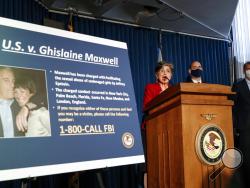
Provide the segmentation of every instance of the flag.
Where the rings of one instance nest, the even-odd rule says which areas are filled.
[[[162,55],[161,48],[158,48],[158,63],[162,61],[163,60]]]

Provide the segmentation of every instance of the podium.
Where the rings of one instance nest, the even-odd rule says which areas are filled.
[[[210,163],[202,158],[199,153],[199,147],[207,147],[201,143],[208,143],[209,141],[201,141],[202,136],[199,137],[200,132],[206,128],[212,127],[212,134],[214,127],[222,132],[221,136],[225,138],[225,143],[221,144],[223,151],[227,148],[231,148],[234,146],[233,139],[232,112],[233,101],[229,100],[228,96],[233,94],[229,86],[214,84],[203,84],[181,83],[176,86],[169,88],[154,99],[146,106],[145,111],[147,113],[146,120],[147,163],[148,179],[148,188],[226,188],[233,173],[231,169],[226,168],[218,175],[216,179],[211,180],[209,176],[212,172],[222,165],[221,160],[216,158],[216,154],[212,153],[212,157]],[[208,147],[208,152],[212,151],[212,147]],[[222,138],[218,139],[219,143],[222,143]],[[217,158],[221,158],[222,154],[218,154]],[[213,164],[213,160],[217,160],[217,164]],[[217,145],[214,149],[216,152]]]

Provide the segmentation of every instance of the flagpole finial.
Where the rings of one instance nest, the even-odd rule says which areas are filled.
[[[77,14],[77,10],[76,9],[72,7],[68,7],[68,8],[64,10],[68,11],[69,17],[67,28],[69,32],[70,31],[73,32],[74,31],[73,24],[73,15],[76,14]]]

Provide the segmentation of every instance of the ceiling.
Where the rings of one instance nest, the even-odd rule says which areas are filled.
[[[98,18],[113,20],[133,24],[160,29],[172,31],[180,33],[184,33],[209,37],[228,40],[229,39],[228,35],[230,30],[235,11],[239,0],[160,0],[39,0],[51,10],[54,10],[88,16]]]

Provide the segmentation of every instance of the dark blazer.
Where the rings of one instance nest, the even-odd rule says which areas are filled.
[[[191,79],[190,75],[188,75],[185,81],[185,82],[192,83],[193,83],[192,79]]]
[[[14,136],[16,137],[20,136],[24,136],[25,134],[25,133],[18,131],[16,124],[16,117],[20,109],[20,108],[17,103],[18,102],[14,101],[11,106],[12,116],[13,120],[14,132]],[[3,130],[1,118],[0,116],[0,137],[1,137],[5,136],[3,134]]]
[[[247,83],[245,79],[242,80],[234,84],[231,90],[237,93],[233,97],[235,103],[233,107],[234,128],[235,136],[235,146],[240,149],[243,155],[243,161],[242,166],[240,171],[243,176],[241,178],[245,183],[246,187],[250,187],[250,181],[249,176],[246,175],[250,173],[250,152],[249,148],[250,144],[250,91],[248,87]]]
[[[234,123],[234,128],[238,129],[239,131],[246,130],[250,130],[250,91],[248,87],[247,83],[245,79],[243,79],[233,85],[232,90],[232,91],[236,92],[236,94],[233,98],[234,102],[235,103],[233,107]]]

